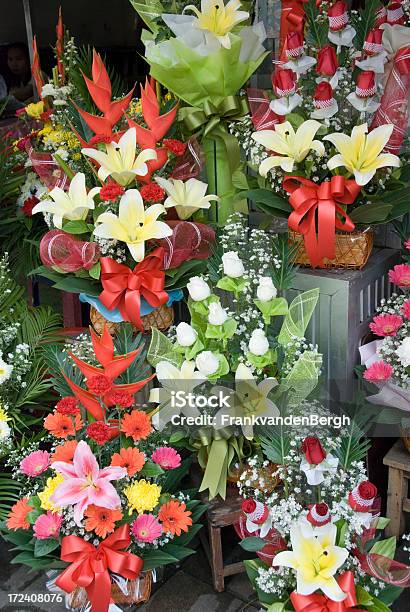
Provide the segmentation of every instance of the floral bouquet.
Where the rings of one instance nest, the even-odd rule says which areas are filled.
[[[388,519],[380,516],[380,501],[377,497],[377,488],[367,479],[364,461],[370,443],[363,439],[361,424],[356,420],[336,431],[327,424],[326,411],[316,403],[310,404],[306,402],[293,414],[301,416],[314,413],[326,424],[315,428],[315,436],[309,428],[278,428],[267,431],[261,437],[261,453],[248,461],[248,468],[242,475],[238,484],[243,499],[242,514],[236,528],[245,550],[256,552],[260,559],[243,562],[263,608],[278,610],[337,609],[387,610],[404,588],[410,586],[410,567],[394,560],[397,538],[380,539],[379,532],[389,523]],[[266,487],[266,466],[269,461],[277,465],[275,475],[280,483],[273,491]]]
[[[348,13],[346,2],[319,2],[309,0],[303,3],[302,12],[293,28],[289,26],[273,77],[273,93],[250,92],[252,114],[230,126],[231,134],[237,137],[248,154],[248,164],[260,175],[256,177],[242,175],[241,180],[244,190],[240,195],[252,199],[265,214],[287,218],[293,238],[306,249],[300,260],[315,267],[331,265],[336,256],[337,232],[352,234],[351,247],[360,244],[363,235],[353,234],[356,226],[364,228],[371,224],[386,223],[408,212],[408,154],[403,145],[407,132],[407,103],[408,93],[405,50],[410,30],[395,23],[384,23],[377,10],[381,4],[377,1],[367,2],[361,11]],[[364,266],[370,253],[371,240],[363,240],[363,257],[343,262],[336,259],[335,264]],[[396,79],[393,104],[391,92]]]
[[[242,9],[240,0],[231,0],[226,4],[212,0],[201,2],[200,9],[193,5],[183,6],[182,14],[179,13],[179,5],[157,2],[154,7],[143,2],[131,2],[150,28],[144,35],[146,50],[146,59],[150,66],[151,75],[186,104],[178,113],[186,131],[197,136],[200,140],[206,156],[207,179],[211,190],[222,198],[219,207],[213,210],[213,218],[223,224],[234,209],[245,211],[244,202],[232,202],[236,191],[233,176],[239,165],[240,151],[237,141],[227,130],[227,121],[241,118],[247,111],[246,99],[237,94],[267,55],[262,44],[266,36],[263,24],[249,25],[250,13]],[[148,8],[153,10],[151,16],[147,17]]]
[[[288,305],[286,298],[277,296],[278,288],[289,282],[289,262],[286,247],[278,248],[278,238],[258,229],[248,230],[243,216],[235,212],[229,219],[221,235],[221,249],[209,262],[208,276],[194,277],[188,282],[190,323],[180,323],[168,338],[154,329],[147,359],[155,368],[160,387],[151,391],[149,400],[159,404],[153,414],[153,424],[162,432],[167,425],[172,424],[171,440],[186,444],[197,452],[199,464],[205,470],[201,490],[209,489],[210,498],[219,495],[225,498],[227,478],[237,475],[237,463],[241,464],[257,441],[253,428],[258,421],[275,417],[277,410],[274,400],[286,395],[289,403],[297,403],[311,392],[316,386],[321,365],[321,354],[305,340],[304,335],[318,299],[318,291],[310,290],[298,296]]]
[[[177,562],[193,552],[187,545],[200,527],[195,524],[204,509],[188,495],[178,489],[178,483],[189,467],[189,459],[182,461],[180,454],[159,435],[154,433],[149,415],[138,406],[135,395],[152,377],[145,378],[141,337],[133,338],[129,325],[115,343],[106,329],[102,338],[93,333],[74,342],[68,351],[50,350],[50,367],[55,388],[62,396],[51,413],[43,421],[48,435],[25,449],[24,453],[11,453],[7,462],[14,479],[21,485],[20,498],[12,508],[2,529],[3,537],[14,545],[18,553],[14,560],[35,569],[57,569],[61,571],[52,586],[66,593],[78,595],[78,589],[85,589],[88,601],[100,610],[108,610],[110,601],[116,601],[117,584],[123,594],[131,591],[141,572],[169,563]]]

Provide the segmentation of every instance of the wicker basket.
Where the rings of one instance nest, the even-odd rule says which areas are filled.
[[[410,453],[410,428],[401,428],[400,432],[402,441],[407,451]]]
[[[320,268],[337,268],[362,269],[366,264],[372,251],[374,238],[372,230],[365,232],[337,233],[335,239],[335,258],[332,260],[324,259],[323,265],[317,266]],[[305,249],[303,235],[289,230],[289,237],[290,244],[298,246],[295,262],[300,265],[308,267],[312,267],[308,256]]]
[[[139,605],[149,600],[151,594],[152,582],[152,571],[142,572],[138,579],[128,581],[128,594],[124,594],[123,592],[116,583],[112,583],[111,598],[115,604],[130,605]],[[87,593],[85,589],[81,588],[77,588],[70,596],[70,602],[69,600],[70,609],[75,610],[80,609],[86,605],[88,601]]]
[[[149,332],[152,328],[156,328],[160,330],[166,330],[173,324],[174,318],[174,313],[173,308],[163,305],[141,318],[145,332]],[[90,320],[94,330],[101,335],[105,326],[107,327],[110,334],[114,336],[121,324],[108,321],[108,320],[93,307],[90,307]]]

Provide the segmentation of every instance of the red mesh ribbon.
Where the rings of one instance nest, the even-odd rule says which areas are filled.
[[[164,248],[164,269],[175,268],[187,261],[194,259],[206,259],[210,254],[210,247],[215,241],[215,233],[213,229],[204,224],[185,221],[166,221],[173,231],[172,236],[158,240],[155,243]]]
[[[98,259],[100,252],[99,247],[96,243],[80,241],[62,230],[55,229],[46,233],[43,237],[40,243],[40,258],[45,267],[56,269],[65,273],[77,271],[81,269],[90,270]]]
[[[278,531],[273,527],[264,538],[268,543],[259,551],[256,554],[262,561],[271,566],[273,559],[279,551],[287,549],[287,544]],[[246,529],[246,515],[242,511],[238,523],[234,524],[235,531],[241,539],[253,536],[259,536],[259,530],[255,532],[251,533]]]
[[[197,177],[200,173],[204,165],[204,155],[201,147],[196,139],[192,138],[187,143],[186,151],[176,165],[171,175],[171,178],[182,180],[186,180]]]
[[[34,170],[40,179],[49,190],[53,189],[55,187],[59,187],[62,189],[68,189],[70,182],[67,176],[57,163],[53,159],[49,153],[39,152],[35,151],[30,141],[27,141],[26,150],[32,164]]]
[[[285,118],[278,115],[271,110],[270,105],[270,101],[267,96],[266,92],[260,89],[252,88],[247,89],[247,95],[253,124],[256,130],[263,130],[274,129],[274,125],[283,122]]]
[[[394,127],[392,135],[384,150],[394,154],[398,154],[403,141],[406,135],[408,118],[408,105],[410,94],[410,46],[406,46],[398,50],[392,63],[391,71],[386,80],[384,93],[382,97],[380,106],[375,114],[371,125],[371,129],[387,124],[393,124]]]

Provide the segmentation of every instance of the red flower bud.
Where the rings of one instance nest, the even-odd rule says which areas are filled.
[[[273,87],[276,94],[280,97],[288,95],[295,93],[296,85],[296,76],[294,72],[290,69],[282,69],[275,72],[273,82]]]
[[[349,21],[347,10],[347,6],[345,2],[339,0],[329,8],[328,13],[329,22],[329,26],[332,31],[339,31],[345,28]]]
[[[324,525],[330,522],[331,518],[328,507],[326,503],[320,503],[309,506],[309,511],[307,516],[307,520],[314,526],[319,526]]]
[[[364,50],[368,56],[376,55],[382,52],[384,47],[383,48],[382,40],[383,34],[383,30],[377,28],[373,28],[369,33],[364,44]]]
[[[351,507],[356,511],[369,512],[373,505],[374,500],[377,494],[377,490],[376,486],[369,481],[362,481],[349,495],[348,501]]]
[[[334,75],[338,67],[338,62],[336,52],[334,46],[328,45],[319,50],[318,54],[316,70],[318,74],[331,77]]]
[[[284,48],[286,55],[288,59],[296,58],[300,57],[303,53],[303,47],[304,43],[303,36],[298,32],[291,32],[287,34]]]
[[[333,90],[331,86],[327,81],[323,81],[317,85],[315,90],[314,97],[314,104],[316,108],[320,109],[330,107],[333,101]]]
[[[374,96],[376,93],[375,72],[371,71],[364,71],[359,74],[357,78],[356,89],[356,95],[361,98],[366,98]]]
[[[313,436],[308,436],[303,441],[301,449],[305,456],[308,463],[315,465],[319,464],[325,459],[327,455],[320,442],[318,438]]]

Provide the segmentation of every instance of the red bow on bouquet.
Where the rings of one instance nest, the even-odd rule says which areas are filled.
[[[92,606],[92,612],[107,612],[109,607],[111,595],[111,583],[110,572],[117,574],[127,579],[134,580],[138,577],[143,565],[142,559],[132,553],[122,552],[130,546],[129,525],[122,525],[117,529],[97,547],[77,536],[71,535],[63,538],[61,549],[61,560],[72,564],[56,579],[56,585],[68,593],[72,592],[78,587],[86,589],[88,598]]]
[[[324,595],[315,593],[311,595],[301,595],[295,592],[289,596],[296,612],[343,612],[357,606],[357,601],[354,580],[354,575],[350,570],[340,575],[337,580],[340,587],[347,596],[343,601],[338,602],[330,599]],[[355,611],[360,612],[358,607]],[[365,612],[363,609],[361,612]]]
[[[322,265],[324,258],[335,259],[335,228],[348,232],[354,231],[355,226],[344,210],[339,204],[352,204],[360,193],[361,187],[353,180],[348,180],[341,176],[334,176],[328,181],[318,184],[299,176],[287,176],[283,182],[283,187],[290,195],[289,201],[294,210],[290,215],[288,221],[289,228],[296,232],[303,234],[306,250],[313,268]]]
[[[125,265],[119,264],[110,258],[104,257],[100,259],[101,267],[101,279],[103,290],[99,297],[103,305],[110,310],[118,308],[125,321],[130,321],[141,330],[144,330],[140,314],[141,296],[152,306],[156,308],[168,302],[168,293],[164,290],[165,280],[165,274],[163,269],[164,249],[159,247],[151,253],[132,270]]]

